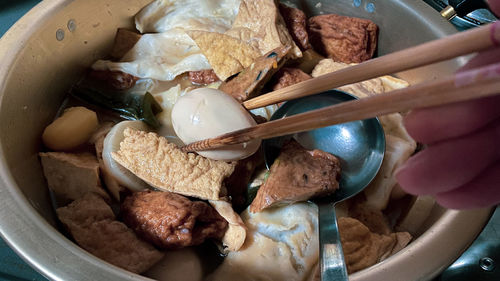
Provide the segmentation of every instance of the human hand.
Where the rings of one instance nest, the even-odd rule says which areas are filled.
[[[405,127],[410,135],[417,141],[426,145],[426,149],[411,157],[396,173],[396,178],[403,189],[411,194],[421,195],[428,194],[434,195],[438,203],[445,207],[459,209],[491,206],[500,203],[500,95],[496,96],[442,106],[415,110],[409,113],[404,120]],[[480,53],[458,71],[461,71],[500,62],[500,47]],[[490,7],[496,14],[500,14],[500,0],[489,0]]]

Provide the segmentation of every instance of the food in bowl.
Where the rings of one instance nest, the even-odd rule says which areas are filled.
[[[298,202],[306,201],[311,198],[327,196],[333,194],[339,187],[339,182],[341,167],[339,159],[333,155],[324,151],[318,149],[312,150],[307,150],[301,146],[298,142],[292,139],[283,146],[279,155],[270,168],[269,174],[265,182],[260,186],[256,196],[249,207],[250,211],[255,213],[271,207]]]
[[[326,39],[317,41],[332,48],[318,49],[319,55],[307,42],[306,16],[299,10],[277,5],[274,1],[229,1],[213,2],[213,10],[229,4],[236,12],[221,18],[199,17],[212,24],[200,25],[192,19],[196,9],[155,0],[136,16],[138,30],[158,33],[139,34],[118,29],[112,60],[96,62],[84,80],[71,89],[70,99],[79,98],[98,113],[101,127],[88,139],[95,147],[80,146],[63,151],[51,151],[40,153],[43,160],[50,152],[58,165],[42,164],[51,190],[58,196],[59,213],[74,206],[83,206],[84,211],[72,211],[85,222],[78,228],[71,228],[73,221],[60,218],[75,241],[88,251],[114,264],[134,272],[147,274],[163,255],[170,255],[170,250],[182,247],[202,247],[213,239],[224,248],[225,259],[203,274],[215,280],[231,279],[231,274],[246,274],[248,279],[261,273],[283,280],[303,280],[314,276],[318,261],[316,209],[312,203],[296,203],[258,212],[246,210],[255,187],[266,183],[266,175],[261,178],[262,160],[257,153],[248,158],[235,161],[208,159],[199,155],[183,153],[177,146],[183,144],[178,138],[171,117],[172,109],[178,100],[193,88],[219,88],[240,102],[273,88],[283,87],[369,58],[375,48],[373,24],[357,25],[352,31],[355,36],[339,36],[346,42],[354,41],[360,54],[348,54],[340,61],[333,50],[344,43],[334,40],[325,32],[317,32]],[[345,219],[340,220],[340,232],[345,242],[361,236],[360,248],[345,249],[349,272],[354,272],[370,266],[396,252],[412,238],[406,231],[396,232],[384,212],[392,198],[405,196],[392,191],[395,185],[392,175],[393,169],[415,151],[416,145],[401,127],[401,114],[394,114],[382,120],[388,141],[388,154],[380,174],[366,192],[343,205]],[[151,247],[143,246],[151,256],[141,260],[141,266],[125,264],[99,254],[92,243],[99,240],[100,234],[121,237],[130,245],[148,243]],[[407,82],[387,76],[345,87],[345,90],[359,96],[375,94],[406,86]],[[54,168],[67,165],[76,171],[83,169],[93,184],[77,189],[81,194],[68,195],[58,191],[73,179],[81,179],[73,174]],[[106,212],[89,213],[85,208],[94,202],[86,197],[88,192],[100,194],[104,203],[121,208],[118,218]],[[140,248],[125,248],[109,242],[96,248],[119,252],[124,257],[141,255]],[[143,125],[124,125],[123,121],[111,127],[106,121],[114,123],[121,120],[94,105],[114,111]],[[122,231],[87,231],[92,239],[77,239],[82,227],[105,229],[109,223]],[[255,122],[263,122],[278,105],[252,112],[257,115]],[[188,24],[176,25],[172,15],[180,16]],[[291,270],[281,276],[277,261]],[[160,18],[154,13],[168,10],[172,12]],[[277,254],[286,252],[289,259],[278,259]],[[265,255],[264,260],[250,259],[257,254]],[[359,259],[360,251],[371,253]],[[65,179],[56,189],[53,183]],[[330,17],[314,19],[323,23]],[[262,29],[269,26],[270,30],[262,34]],[[145,191],[153,187],[162,191]],[[348,23],[350,18],[340,17]],[[357,19],[352,22],[366,22]],[[362,233],[357,236],[348,233]]]

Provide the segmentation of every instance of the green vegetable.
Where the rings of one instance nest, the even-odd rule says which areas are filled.
[[[246,205],[249,206],[255,198],[258,191],[260,187],[261,186],[249,186],[247,190],[246,199]]]
[[[142,121],[154,128],[158,128],[160,124],[155,115],[162,111],[161,107],[150,93],[148,91],[143,95],[133,94],[108,90],[101,90],[82,83],[80,83],[72,88],[71,95],[85,102],[107,109],[117,112],[122,117],[126,119]]]

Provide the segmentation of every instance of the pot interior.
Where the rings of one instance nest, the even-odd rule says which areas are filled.
[[[0,46],[1,61],[0,74],[0,126],[2,193],[12,201],[9,208],[21,207],[28,217],[23,223],[44,219],[41,228],[50,235],[57,232],[58,227],[46,184],[37,155],[41,148],[41,135],[44,129],[55,117],[68,88],[80,78],[84,70],[96,60],[105,56],[111,48],[117,27],[134,28],[133,15],[151,0],[135,0],[126,2],[119,0],[76,0],[72,1],[54,0],[44,1],[28,14],[3,37]],[[310,15],[333,13],[372,19],[380,28],[378,52],[379,56],[447,35],[455,32],[454,28],[429,7],[419,1],[379,0],[369,1],[336,0],[332,1],[284,1],[294,4]],[[463,63],[462,58],[396,74],[412,84],[450,74]],[[74,276],[74,271],[65,269],[56,273],[47,267],[47,263],[37,261],[34,254],[25,249],[26,245],[21,238],[15,238],[11,232],[3,229],[2,234],[21,255],[34,257],[26,259],[46,275],[60,278]],[[420,232],[424,233],[442,217],[446,210],[436,205]],[[95,273],[95,268],[83,278],[103,277],[101,273]],[[88,254],[85,258],[91,269],[96,263]],[[56,244],[65,239],[61,234],[53,238]],[[138,277],[122,273],[125,279]],[[4,208],[1,216],[7,216],[9,211]],[[75,246],[70,251],[81,251]],[[120,270],[113,269],[115,275]]]

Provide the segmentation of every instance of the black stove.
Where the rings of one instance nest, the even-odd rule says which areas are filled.
[[[451,17],[456,14],[453,12],[455,7],[459,14],[450,19],[450,22],[456,26],[460,30],[464,30],[493,22],[498,19],[491,11],[486,8],[486,1],[482,0],[423,0],[437,11],[441,12],[444,17]]]

